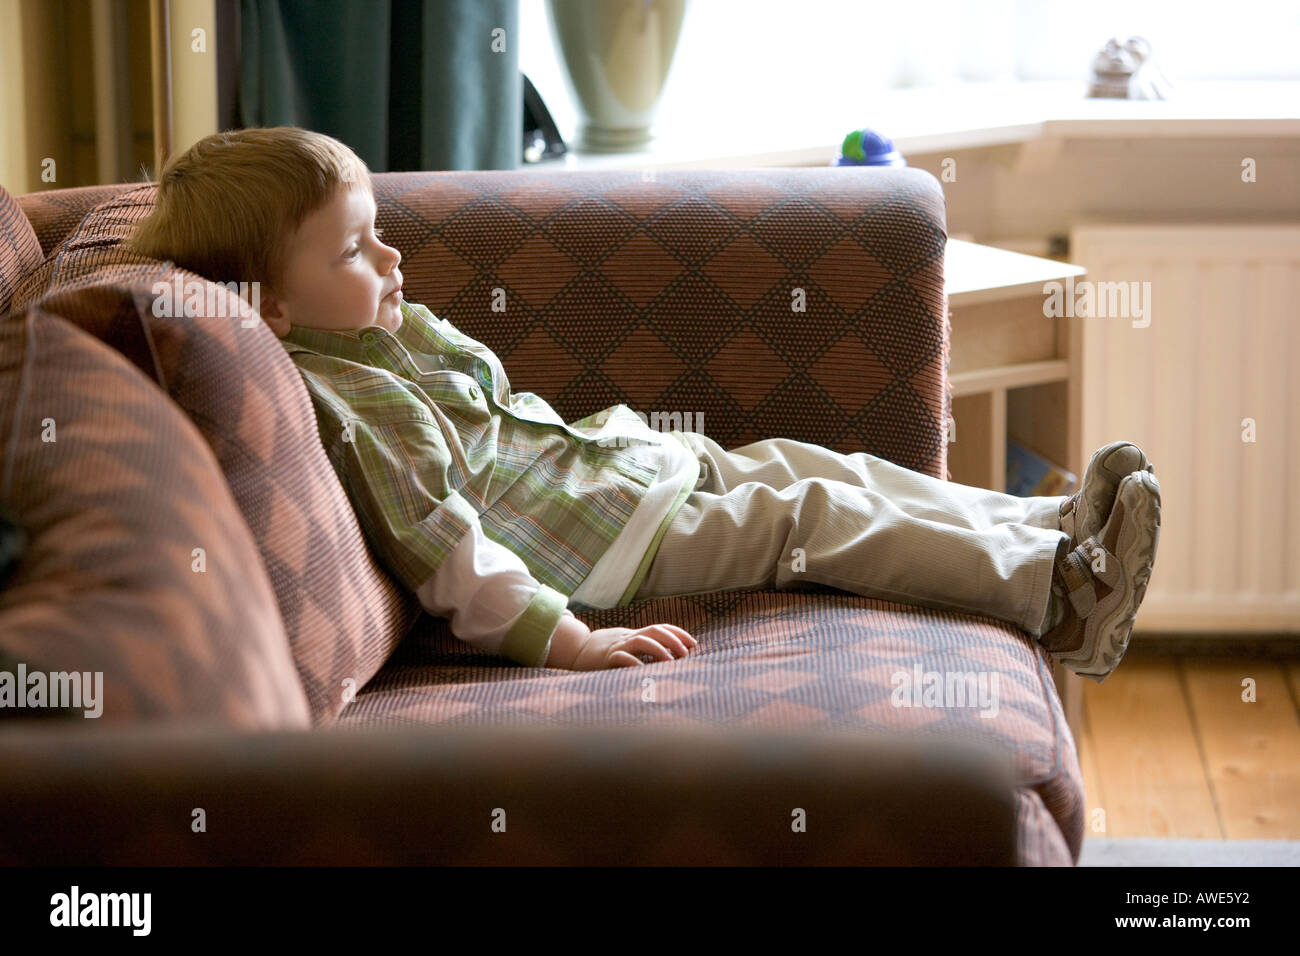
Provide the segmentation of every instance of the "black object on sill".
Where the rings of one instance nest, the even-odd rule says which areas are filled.
[[[532,164],[561,157],[567,153],[567,148],[550,114],[535,87],[525,74],[521,74],[523,79],[524,98],[523,123],[523,163]]]

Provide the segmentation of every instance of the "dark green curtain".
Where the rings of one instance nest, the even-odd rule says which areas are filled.
[[[374,171],[512,169],[522,165],[523,87],[518,58],[518,0],[241,0],[239,114],[243,127],[295,125],[326,133],[348,144]]]

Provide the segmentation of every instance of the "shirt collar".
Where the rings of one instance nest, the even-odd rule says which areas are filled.
[[[426,309],[403,300],[400,305],[403,321],[395,334],[380,326],[371,326],[348,330],[331,330],[292,326],[282,341],[311,351],[365,364],[371,363],[366,354],[366,340],[372,339],[371,333],[377,333],[379,338],[393,337],[408,350],[431,354],[440,351],[438,339],[432,332],[430,320],[434,317]],[[298,350],[289,347],[290,352]]]

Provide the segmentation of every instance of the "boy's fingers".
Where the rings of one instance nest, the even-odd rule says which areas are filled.
[[[644,653],[663,660],[674,660],[674,652],[657,639],[646,635],[639,634],[629,639],[623,649],[637,653]]]
[[[619,650],[610,655],[607,662],[607,667],[643,666],[643,662],[633,655],[623,650]]]
[[[685,643],[672,632],[677,629],[669,625],[656,625],[643,629],[647,631],[660,631],[663,636],[650,638],[658,641],[672,651],[675,656],[685,656],[689,651]]]
[[[652,626],[674,633],[682,638],[694,641],[693,637],[681,627],[669,624],[658,624]]]
[[[677,632],[682,636],[684,640],[689,641],[692,646],[697,645],[698,641],[691,635],[682,628],[674,625],[661,625],[670,628]]]

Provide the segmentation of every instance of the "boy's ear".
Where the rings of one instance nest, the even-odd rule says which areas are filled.
[[[291,324],[280,302],[270,290],[263,288],[259,308],[259,312],[265,322],[280,339],[290,332]]]

